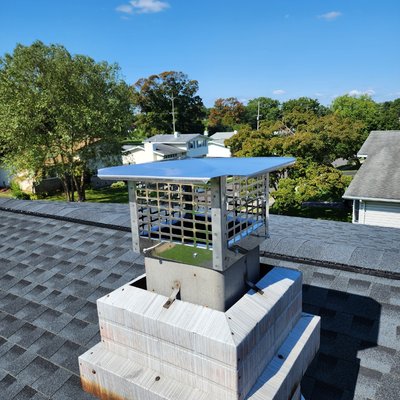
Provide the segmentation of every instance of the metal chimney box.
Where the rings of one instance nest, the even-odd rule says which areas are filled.
[[[128,180],[133,246],[134,251],[144,253],[147,285],[148,290],[168,296],[175,290],[181,300],[224,311],[237,301],[259,277],[259,245],[268,236],[268,216],[269,172],[294,164],[294,158],[206,158],[132,165],[99,170],[99,177],[106,179]]]
[[[97,300],[101,341],[78,358],[83,389],[104,400],[126,399],[151,400],[300,400],[300,381],[319,347],[320,318],[302,312],[302,273],[294,269],[274,267],[265,274],[260,274],[259,245],[268,235],[268,210],[269,172],[293,164],[294,158],[270,158],[188,159],[109,168],[98,171],[101,178],[128,181],[133,247],[135,251],[144,253],[146,274],[130,282]]]

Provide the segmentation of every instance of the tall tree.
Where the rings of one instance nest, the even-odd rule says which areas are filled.
[[[17,45],[13,53],[0,58],[0,142],[3,147],[5,164],[13,171],[27,173],[38,178],[44,169],[51,168],[62,181],[69,200],[73,201],[75,189],[81,202],[85,200],[85,179],[93,158],[107,156],[113,153],[119,137],[125,136],[132,121],[131,93],[129,88],[120,78],[117,64],[110,65],[105,62],[98,63],[84,55],[72,55],[62,46],[56,45],[47,46],[38,40],[30,46]]]
[[[386,130],[400,130],[400,98],[391,101],[385,102],[378,105],[379,107],[379,129]]]
[[[355,155],[365,139],[365,126],[362,122],[357,121],[334,114],[330,114],[319,118],[315,116],[310,117],[310,113],[303,113],[293,112],[289,115],[297,115],[296,125],[293,132],[286,133],[286,125],[279,121],[274,124],[264,125],[258,132],[247,129],[239,130],[238,134],[226,141],[235,156],[248,156],[252,157],[276,155],[290,155],[321,164],[330,165],[336,158],[357,159]]]
[[[281,118],[280,102],[277,100],[265,97],[260,97],[251,100],[247,103],[246,110],[246,121],[253,129],[257,129],[257,118],[259,113],[259,122],[266,121],[275,121]]]
[[[272,207],[272,211],[281,214],[291,214],[294,210],[302,208],[302,202],[313,201],[340,201],[345,190],[350,182],[351,178],[343,175],[341,172],[331,166],[321,165],[313,163],[305,163],[301,160],[298,160],[294,167],[289,169],[287,178],[280,179],[278,189],[271,194],[275,201]]]
[[[214,106],[210,111],[209,115],[208,124],[208,128],[212,134],[213,133],[219,131],[226,131],[233,130],[239,125],[245,123],[245,106],[238,99],[234,97],[228,98],[220,98],[215,101]]]
[[[321,116],[327,114],[329,110],[324,106],[320,104],[318,100],[306,97],[301,97],[297,99],[292,99],[287,101],[282,104],[282,112],[284,116],[293,112],[304,113],[311,113],[317,116]]]
[[[203,121],[202,121],[205,116],[205,109],[201,98],[196,94],[198,91],[198,82],[195,80],[189,80],[188,76],[182,72],[168,71],[145,78],[139,79],[134,86],[134,103],[137,109],[136,129],[148,136],[158,133],[173,133],[173,123],[172,104],[173,102],[176,123],[174,128],[181,133],[202,132],[204,128]]]
[[[366,126],[366,130],[368,133],[372,130],[379,129],[380,122],[379,119],[379,108],[377,103],[368,95],[353,96],[347,95],[336,97],[332,103],[331,108],[335,114],[355,120],[363,122]]]

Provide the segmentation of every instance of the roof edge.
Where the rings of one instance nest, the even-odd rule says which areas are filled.
[[[357,200],[376,201],[386,202],[395,203],[400,203],[400,199],[394,199],[382,198],[378,198],[362,196],[343,195],[342,197],[343,199],[352,200]]]

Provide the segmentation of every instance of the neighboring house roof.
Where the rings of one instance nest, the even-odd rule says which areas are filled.
[[[358,153],[358,155],[367,158],[357,172],[345,193],[343,198],[348,199],[360,199],[380,201],[400,202],[400,167],[399,163],[400,145],[400,131],[372,131]]]
[[[159,134],[151,137],[145,140],[145,142],[171,143],[176,144],[184,144],[188,142],[193,139],[200,137],[205,139],[206,137],[200,134],[193,133],[195,134],[179,134],[179,136],[176,136],[172,134]]]
[[[77,357],[100,340],[96,304],[96,299],[121,286],[144,272],[143,258],[131,250],[131,240],[128,205],[114,204],[73,203],[0,199],[0,383],[2,390],[2,398],[10,400],[25,398],[36,400],[56,399],[90,400],[94,398],[81,390]],[[336,222],[270,215],[271,236],[262,246],[262,253],[268,263],[299,268],[303,273],[303,310],[322,316],[320,350],[301,382],[302,393],[308,400],[343,399],[395,400],[400,392],[400,257],[399,249],[400,231],[395,229]]]
[[[234,132],[218,132],[214,133],[209,139],[211,139],[209,140],[216,144],[224,145],[225,140],[229,139],[236,134],[237,134],[237,131],[232,131]]]
[[[393,130],[391,131],[372,131],[366,140],[361,147],[357,154],[358,157],[367,157],[372,155],[384,147],[395,146],[395,147],[399,153],[400,149],[400,131]]]
[[[211,146],[216,146],[221,148],[225,148],[226,149],[225,145],[224,144],[224,143],[219,142],[210,140],[208,143],[209,148]]]
[[[180,149],[176,147],[170,145],[159,143],[161,144],[156,144],[156,146],[155,151],[162,155],[180,154],[185,153],[186,153],[186,150]]]
[[[155,146],[154,152],[159,155],[164,156],[174,154],[181,154],[186,153],[186,150],[180,149],[174,146],[163,144],[158,142]],[[131,153],[139,151],[145,151],[145,148],[142,146],[135,146],[137,147],[132,147],[124,150],[122,151],[124,154]]]
[[[140,151],[144,151],[144,147],[142,146],[131,146],[128,148],[123,148],[122,153],[124,153],[124,154],[136,152],[140,150]]]
[[[130,144],[128,145],[124,145],[122,146],[122,150],[123,152],[128,151],[138,146],[136,145]]]

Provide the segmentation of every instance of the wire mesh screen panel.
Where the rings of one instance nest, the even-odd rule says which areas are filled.
[[[136,185],[136,198],[138,209],[138,224],[140,236],[162,241],[186,244],[196,247],[212,249],[211,184],[166,183],[160,182],[141,182]],[[268,192],[266,176],[262,175],[252,178],[245,178],[237,176],[226,177],[226,219],[227,243],[229,248],[265,224],[266,214],[266,201],[265,197]]]
[[[268,181],[266,175],[260,175],[255,177],[249,178],[237,176],[232,176],[227,178],[227,210],[228,214],[227,219],[228,246],[230,247],[236,244],[259,228],[266,225],[266,210],[268,191]]]
[[[210,186],[207,184],[201,185],[174,183],[163,183],[159,182],[155,183],[144,182],[137,185],[136,197],[138,206],[139,235],[153,239],[178,243],[190,244],[196,247],[211,248],[212,246],[211,210],[210,206],[211,202]]]

